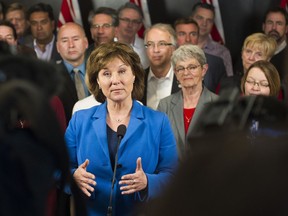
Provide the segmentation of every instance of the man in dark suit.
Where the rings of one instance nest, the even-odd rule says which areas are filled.
[[[288,54],[287,37],[286,35],[288,31],[288,15],[285,9],[284,9],[280,7],[270,8],[266,13],[262,28],[265,34],[275,38],[275,39],[277,43],[277,48],[274,55],[271,59],[270,61],[277,69],[279,73],[281,82],[282,93],[284,93],[284,98],[287,98],[287,95],[286,96],[285,93],[287,94],[287,82],[288,75],[287,70],[287,66],[286,61],[287,63]]]
[[[147,56],[149,60],[150,66],[147,70],[145,82],[144,98],[142,99],[142,103],[154,109],[156,109],[160,100],[165,97],[169,96],[170,94],[178,91],[179,89],[174,73],[174,70],[171,63],[171,58],[172,54],[176,47],[176,35],[174,30],[171,25],[167,24],[159,23],[152,26],[148,29],[146,31],[144,40],[146,49]]]
[[[29,8],[27,16],[30,23],[32,36],[34,38],[32,46],[36,53],[38,58],[47,61],[55,62],[61,58],[57,51],[56,46],[56,41],[54,33],[55,29],[55,21],[52,7],[48,4],[43,3],[39,3],[34,5]]]
[[[65,115],[69,115],[68,119],[70,119],[72,112],[73,106],[77,101],[86,97],[90,94],[87,87],[85,83],[86,64],[85,57],[85,52],[88,46],[88,41],[85,34],[84,29],[78,24],[70,22],[63,25],[59,30],[57,37],[57,49],[60,54],[62,59],[60,64],[66,73],[66,83],[67,85],[65,91],[69,91],[71,95],[67,95],[63,100],[67,101],[69,105],[66,109],[68,113]]]
[[[215,93],[218,93],[221,86],[221,90],[225,85],[225,83],[227,79],[225,67],[223,60],[220,57],[205,53],[208,65],[208,69],[204,78],[204,85],[211,91]],[[184,44],[191,44],[196,45],[198,44],[199,32],[199,28],[197,22],[195,21],[191,18],[180,18],[175,21],[174,26],[176,32],[177,38],[177,42],[178,46],[180,46]]]

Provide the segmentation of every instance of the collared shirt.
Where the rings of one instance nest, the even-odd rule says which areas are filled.
[[[157,109],[160,100],[167,96],[171,95],[174,73],[172,65],[171,66],[166,76],[161,78],[157,78],[154,74],[150,67],[150,69],[147,82],[147,106],[155,110]]]
[[[286,38],[285,41],[284,39],[278,47],[277,45],[277,48],[274,54],[275,55],[276,55],[284,49],[287,45]]]
[[[143,39],[139,38],[137,34],[135,37],[134,43],[133,44],[129,44],[133,47],[133,50],[139,55],[141,62],[142,65],[144,69],[145,69],[149,67],[149,62],[146,52],[146,48],[144,47],[144,43]]]
[[[229,50],[223,45],[214,41],[210,38],[209,38],[207,42],[207,43],[203,49],[205,53],[206,53],[217,56],[223,59],[223,60],[225,67],[227,76],[233,76],[232,58]]]
[[[91,95],[90,94],[87,87],[85,83],[85,73],[86,75],[85,63],[83,63],[77,67],[79,70],[79,72],[81,76],[81,80],[84,87],[85,95],[87,96]],[[72,80],[74,81],[74,73],[73,71],[74,67],[72,65],[65,61],[63,61],[64,64],[67,69],[68,72]]]
[[[36,39],[33,40],[33,46],[36,53],[38,59],[41,59],[45,61],[50,61],[52,53],[54,41],[55,41],[55,37],[53,34],[53,37],[50,43],[46,44],[44,53],[38,46],[36,42]]]

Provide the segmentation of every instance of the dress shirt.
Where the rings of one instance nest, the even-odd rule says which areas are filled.
[[[287,45],[286,39],[285,41],[284,39],[278,47],[277,45],[277,48],[274,54],[275,55],[282,51]]]
[[[36,39],[34,39],[33,44],[34,49],[36,53],[38,59],[41,59],[45,61],[50,61],[52,53],[54,41],[55,40],[55,36],[53,34],[53,37],[50,43],[46,44],[44,53],[38,46],[36,42]]]
[[[147,106],[151,108],[156,110],[161,99],[166,97],[170,95],[171,93],[172,86],[173,82],[174,73],[172,65],[171,65],[170,69],[165,77],[158,78],[156,77],[150,67],[150,70],[147,83]]]
[[[214,41],[210,38],[209,38],[207,42],[207,43],[203,49],[205,53],[206,53],[217,56],[223,59],[224,64],[226,69],[227,76],[233,76],[232,58],[229,50],[223,45]]]
[[[85,67],[85,63],[83,63],[77,67],[75,67],[79,69],[79,73],[81,76],[82,82],[83,84],[86,97],[90,95],[89,91],[85,83],[85,75],[86,71]],[[74,67],[72,65],[65,61],[63,61],[64,64],[67,69],[68,72],[72,80],[74,81],[74,73],[73,71]]]

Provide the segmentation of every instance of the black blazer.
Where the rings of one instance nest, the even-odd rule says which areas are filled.
[[[284,100],[287,101],[288,95],[288,87],[287,89],[288,81],[288,60],[287,62],[288,56],[288,45],[286,45],[286,47],[280,52],[272,57],[270,61],[276,68],[279,74],[281,82],[281,90],[283,94]]]
[[[150,69],[150,68],[149,66],[146,70],[145,68],[145,84],[144,93],[143,97],[141,101],[144,104],[142,105],[147,105],[147,89],[148,77]],[[172,86],[171,93],[171,94],[175,93],[181,89],[179,88],[175,74],[174,73]]]
[[[63,78],[63,83],[58,94],[58,95],[62,102],[64,107],[67,124],[67,126],[72,116],[72,112],[74,105],[78,100],[77,91],[75,85],[68,72],[63,62],[62,61],[57,64],[57,65],[61,74]]]
[[[223,88],[226,84],[224,83],[226,76],[226,71],[223,60],[221,58],[214,55],[209,54],[205,53],[208,65],[208,69],[204,78],[204,84],[206,88],[215,93],[218,89],[219,88]]]
[[[53,44],[53,47],[51,55],[50,62],[56,63],[56,62],[61,60],[62,59],[60,55],[57,50],[56,43],[56,37]]]

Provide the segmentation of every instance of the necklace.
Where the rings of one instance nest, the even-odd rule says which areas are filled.
[[[185,114],[184,116],[185,118],[188,124],[189,124],[192,118],[192,115],[189,119]]]
[[[115,119],[117,123],[121,123],[125,118],[121,119]]]
[[[128,115],[122,118],[114,118],[109,115],[109,118],[112,120],[116,121],[117,123],[121,123],[123,121],[127,118],[129,117],[129,113]]]

